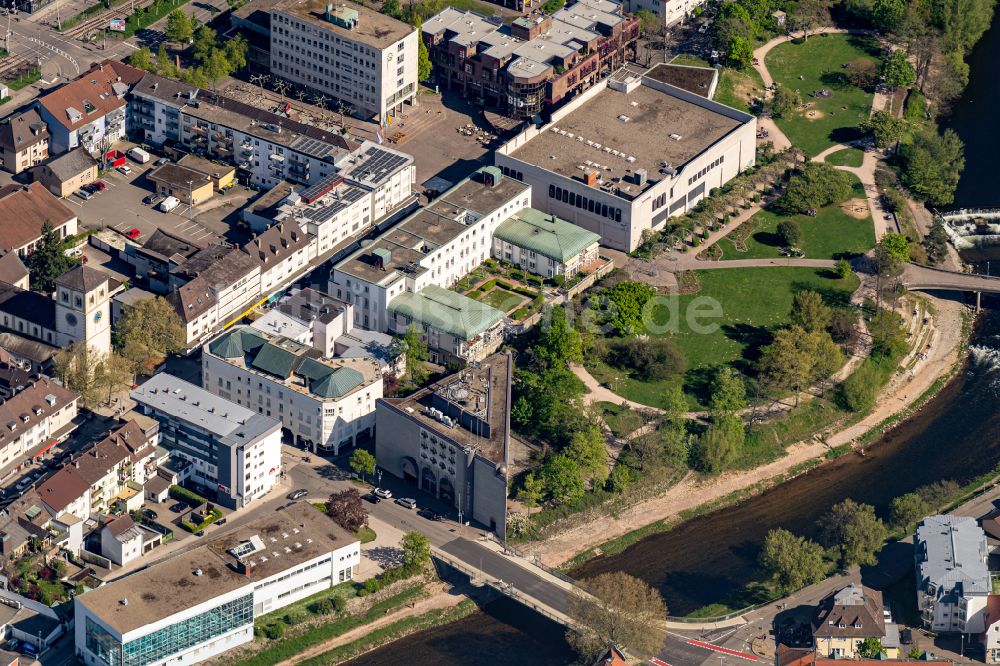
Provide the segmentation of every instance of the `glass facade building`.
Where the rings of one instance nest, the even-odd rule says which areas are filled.
[[[144,666],[183,651],[241,627],[253,625],[253,594],[251,593],[128,642],[123,645],[90,617],[86,621],[86,648],[109,666]]]

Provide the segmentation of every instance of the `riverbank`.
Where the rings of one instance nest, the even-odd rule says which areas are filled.
[[[964,322],[965,305],[953,301],[929,297],[935,312],[930,347],[924,359],[897,373],[884,389],[874,410],[865,417],[821,441],[814,439],[796,444],[788,448],[785,456],[755,469],[728,473],[709,478],[691,473],[661,496],[640,503],[613,516],[595,515],[579,519],[570,527],[544,540],[529,544],[526,549],[550,566],[578,565],[590,558],[605,554],[604,545],[616,552],[649,535],[669,529],[685,519],[741,501],[821,464],[831,452],[844,451],[855,441],[868,441],[900,421],[940,389],[961,364],[966,347],[969,328]]]

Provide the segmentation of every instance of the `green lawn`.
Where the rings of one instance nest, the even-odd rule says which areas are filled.
[[[12,90],[20,90],[37,81],[41,78],[41,71],[37,68],[31,68],[24,73],[12,79],[8,79],[6,82],[7,86]]]
[[[722,70],[714,98],[718,102],[746,112],[750,112],[750,98],[763,96],[764,86],[762,78],[757,70],[751,67],[744,70],[738,70],[726,67]]]
[[[824,160],[826,163],[835,166],[862,167],[864,154],[862,150],[853,147],[849,147],[834,152],[826,156]]]
[[[843,74],[843,65],[861,57],[878,61],[877,44],[868,38],[841,34],[812,36],[804,43],[787,42],[777,46],[766,56],[766,64],[775,81],[793,90],[798,89],[804,101],[814,103],[810,109],[818,112],[817,116],[810,118],[806,112],[794,111],[787,117],[777,120],[777,124],[793,143],[810,155],[816,155],[834,144],[857,137],[857,124],[869,115],[872,95],[848,83]],[[821,89],[833,91],[828,98],[814,97],[813,92]]]
[[[481,301],[506,313],[519,306],[525,298],[523,296],[499,287],[495,288],[483,296],[476,297]]]
[[[870,213],[865,220],[855,218],[845,213],[837,203],[820,209],[815,217],[800,215],[783,216],[766,208],[753,216],[757,226],[746,242],[747,252],[740,252],[728,238],[722,239],[719,244],[723,251],[723,260],[783,257],[780,251],[781,243],[776,233],[778,224],[785,219],[793,219],[798,223],[803,235],[803,241],[800,248],[807,258],[822,259],[833,259],[865,253],[875,245],[874,227]],[[865,199],[864,191],[859,181],[855,179],[852,198]]]
[[[605,401],[601,401],[594,404],[601,410],[601,416],[614,435],[618,437],[623,437],[635,431],[643,426],[645,421],[639,414],[627,406]]]
[[[692,55],[681,54],[674,57],[670,62],[670,64],[683,65],[701,67],[711,67],[710,62]]]
[[[716,366],[731,365],[744,372],[751,372],[758,348],[769,343],[774,329],[788,323],[794,293],[803,290],[818,290],[831,303],[844,303],[859,284],[856,276],[841,280],[825,269],[777,267],[722,269],[696,271],[702,288],[698,294],[681,296],[678,304],[679,320],[672,334],[687,360],[687,370],[684,377],[684,388],[692,407],[703,407]],[[613,386],[618,395],[640,403],[662,408],[664,391],[676,378],[659,382],[646,382],[629,377],[627,372],[607,366],[599,360],[588,359],[587,367],[598,380]],[[711,332],[697,333],[692,331],[688,319],[688,306],[697,298],[703,305],[708,298],[721,305],[722,319],[701,319],[704,324],[717,324]],[[665,324],[669,316],[663,308],[653,314],[656,322]]]

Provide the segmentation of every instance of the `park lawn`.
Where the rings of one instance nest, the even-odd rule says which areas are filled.
[[[842,166],[859,168],[863,165],[864,152],[857,148],[849,147],[833,152],[825,157],[824,162],[834,166]]]
[[[832,259],[847,258],[867,252],[875,245],[875,233],[870,212],[866,219],[857,219],[844,212],[837,203],[819,209],[815,218],[802,215],[781,215],[769,209],[763,209],[751,219],[758,225],[747,240],[747,252],[740,252],[728,237],[721,240],[719,244],[723,251],[723,260],[770,258],[785,257],[780,251],[782,245],[776,233],[778,224],[785,219],[792,219],[798,222],[803,238],[800,249],[808,259]],[[864,190],[859,180],[852,175],[853,185],[851,197],[866,200]]]
[[[764,84],[759,72],[750,66],[744,70],[739,70],[727,67],[722,70],[716,90],[714,100],[720,103],[746,112],[750,112],[750,100],[755,97],[763,99]]]
[[[848,83],[843,75],[843,65],[863,57],[878,62],[877,44],[869,38],[842,34],[815,35],[802,43],[788,42],[777,45],[766,57],[766,65],[776,82],[792,90],[799,89],[804,102],[814,102],[808,111],[817,110],[822,116],[809,118],[806,111],[794,111],[788,116],[775,121],[793,144],[812,157],[833,145],[858,137],[857,125],[869,115],[872,98],[871,94]],[[828,88],[833,94],[828,98],[813,97],[813,91]]]
[[[746,374],[750,374],[759,348],[769,343],[774,330],[788,323],[794,294],[803,290],[818,290],[830,304],[845,304],[860,282],[853,274],[845,279],[836,278],[831,270],[800,267],[759,267],[749,268],[700,270],[696,272],[701,286],[699,293],[679,296],[677,311],[680,315],[671,335],[684,355],[687,369],[683,379],[683,387],[692,409],[705,408],[711,382],[718,366],[729,365]],[[601,382],[623,397],[650,406],[663,407],[663,393],[677,378],[652,383],[631,378],[626,371],[608,366],[598,359],[587,358],[587,369]],[[711,326],[710,332],[698,333],[691,330],[686,312],[696,298],[700,304],[711,298],[721,306],[721,319],[702,319],[702,324]],[[654,323],[667,324],[668,313],[661,307],[654,311]]]
[[[477,299],[505,313],[509,312],[520,305],[524,300],[523,296],[499,287],[497,287]]]

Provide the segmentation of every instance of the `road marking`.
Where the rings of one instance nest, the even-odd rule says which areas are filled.
[[[655,666],[672,666],[664,661],[654,657],[649,659],[649,663],[653,664]]]
[[[751,661],[758,661],[758,657],[755,655],[717,646],[706,642],[693,639],[689,639],[687,642],[688,644],[704,648],[713,651]]]

